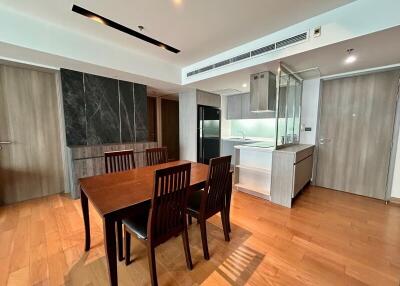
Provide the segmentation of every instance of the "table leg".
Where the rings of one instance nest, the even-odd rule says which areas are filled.
[[[106,257],[108,268],[109,280],[109,284],[112,286],[118,285],[117,266],[117,260],[116,243],[115,220],[105,217],[103,220],[104,240],[104,244]]]
[[[89,251],[91,242],[90,231],[89,209],[88,206],[88,199],[85,193],[81,190],[80,195],[81,193],[81,203],[83,216],[85,232],[85,251]]]

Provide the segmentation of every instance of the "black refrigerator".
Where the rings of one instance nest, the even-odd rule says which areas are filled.
[[[209,164],[210,158],[220,157],[220,136],[221,132],[220,115],[220,109],[212,107],[206,106],[198,105],[197,136],[197,161],[200,163]]]

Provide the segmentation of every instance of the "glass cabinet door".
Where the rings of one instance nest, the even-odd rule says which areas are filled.
[[[300,121],[301,109],[302,89],[302,82],[297,80],[296,83],[295,105],[294,114],[294,123],[293,138],[293,142],[297,144],[300,140]]]
[[[278,148],[284,145],[299,143],[300,127],[301,94],[302,92],[302,81],[281,67],[278,73],[277,101],[276,130],[277,137],[276,138],[276,147]]]
[[[287,73],[282,70],[278,70],[277,91],[277,101],[276,124],[276,146],[284,145],[286,142],[286,128],[287,122],[286,118],[287,94],[287,83],[289,78]]]

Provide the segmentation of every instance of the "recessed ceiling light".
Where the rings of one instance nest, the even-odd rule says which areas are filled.
[[[356,61],[356,59],[357,59],[355,55],[352,55],[352,52],[355,50],[351,48],[352,49],[349,49],[347,50],[348,56],[345,60],[346,65],[347,64],[350,64]]]
[[[182,0],[173,0],[173,3],[178,6],[180,6],[182,4]]]
[[[243,83],[242,86],[243,88],[247,87],[247,83]]]

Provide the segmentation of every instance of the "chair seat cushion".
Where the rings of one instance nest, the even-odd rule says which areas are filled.
[[[122,220],[122,223],[131,231],[129,232],[135,233],[138,237],[140,239],[147,239],[147,226],[149,215],[150,204],[146,204],[148,205],[144,206],[131,217]]]
[[[200,208],[201,198],[204,191],[202,190],[198,190],[200,191],[195,191],[190,193],[187,205],[187,209],[192,212],[198,213],[200,210]]]

